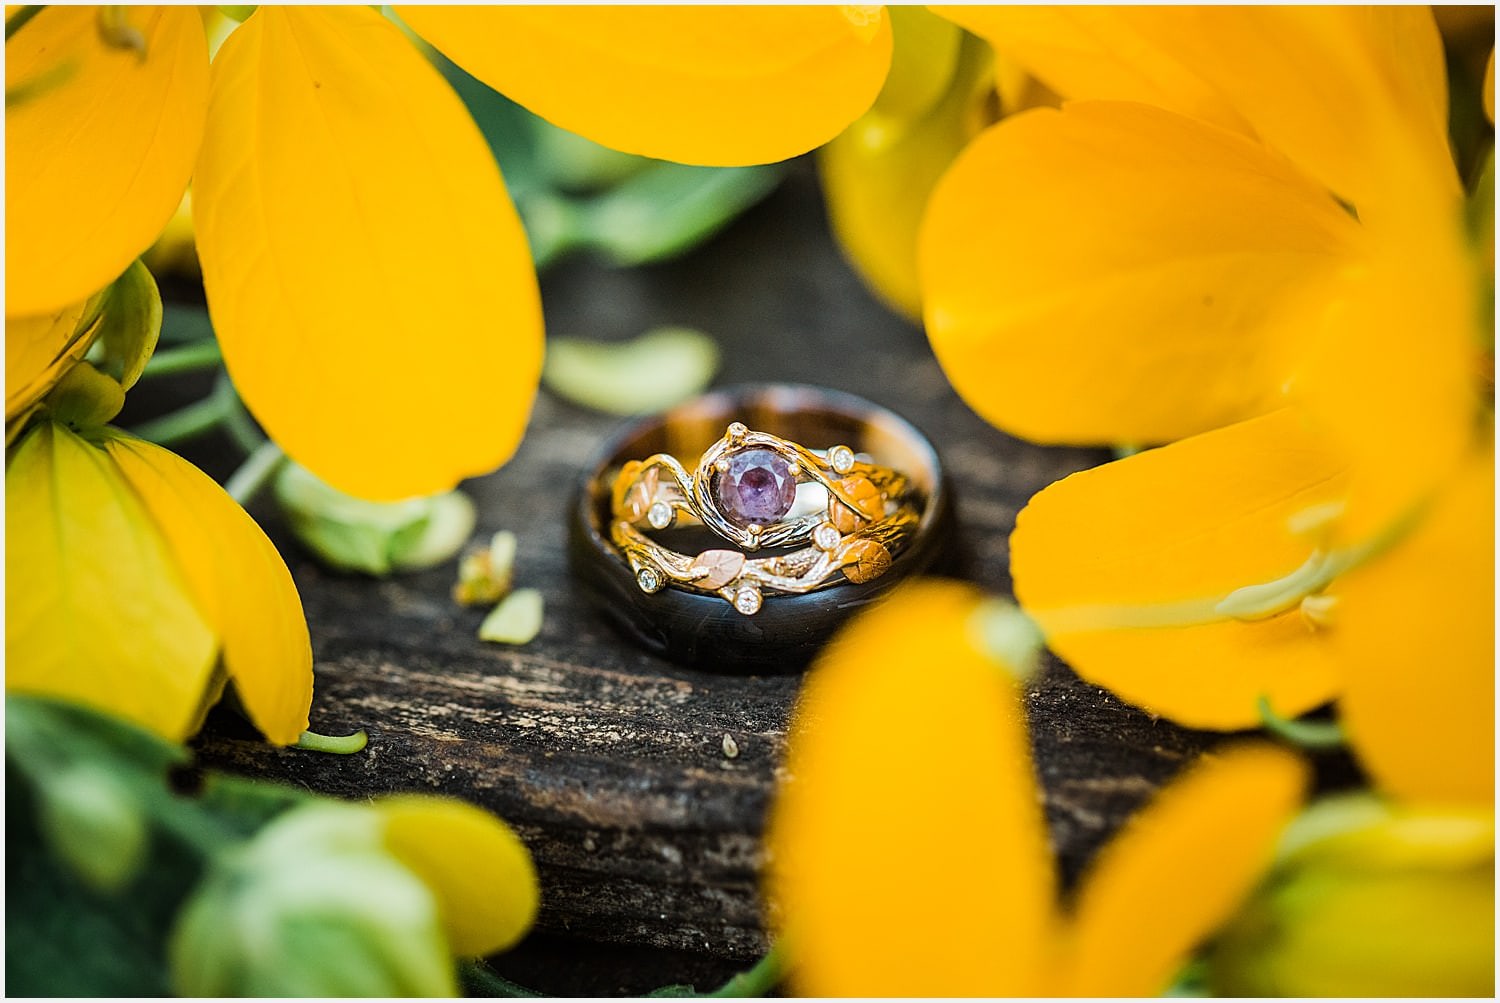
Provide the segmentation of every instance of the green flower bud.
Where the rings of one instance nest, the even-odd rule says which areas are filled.
[[[1314,807],[1286,834],[1282,858],[1262,886],[1222,934],[1209,955],[1208,983],[1216,995],[1275,996],[1488,996],[1494,995],[1494,827],[1492,810],[1434,809],[1394,806],[1364,796],[1328,800]]]
[[[250,841],[217,861],[181,910],[169,942],[169,960],[174,990],[184,996],[450,996],[457,994],[452,958],[433,897],[427,886],[386,851],[382,818],[369,807],[339,803],[318,803],[294,809],[275,820]]]
[[[475,520],[474,504],[459,491],[389,503],[370,502],[350,496],[329,486],[297,464],[286,462],[275,480],[274,492],[295,534],[322,562],[336,569],[358,571],[379,576],[436,565],[454,556],[473,532]]]

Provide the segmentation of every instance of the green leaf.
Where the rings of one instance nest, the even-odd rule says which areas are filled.
[[[596,250],[617,266],[632,266],[676,256],[696,246],[774,190],[783,176],[783,169],[775,165],[728,168],[699,167],[659,161],[582,206],[577,244]]]
[[[38,810],[33,790],[10,763],[6,777],[6,989],[11,996],[116,997],[162,996],[170,994],[165,965],[165,932],[181,900],[201,872],[197,857],[172,840],[155,841],[136,879],[115,895],[92,889],[50,851],[36,822]]]
[[[658,161],[612,149],[535,116],[530,117],[535,138],[537,163],[553,187],[568,192],[592,192],[614,186]]]
[[[137,259],[109,288],[104,306],[100,330],[92,350],[100,354],[91,360],[103,372],[115,379],[123,390],[129,390],[140,377],[157,344],[163,324],[163,306],[156,283],[144,264]]]
[[[102,892],[117,892],[138,873],[148,845],[148,829],[143,807],[108,769],[96,764],[80,764],[57,772],[48,784],[37,788],[38,820],[49,844],[87,886]]]

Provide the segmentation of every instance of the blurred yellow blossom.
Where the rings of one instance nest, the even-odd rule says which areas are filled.
[[[1226,926],[1207,955],[1207,981],[1219,996],[1494,996],[1494,818],[1492,810],[1393,805],[1367,795],[1343,795],[1316,804],[1288,829],[1277,863],[1240,913]]]
[[[1166,990],[1193,949],[1227,919],[1270,862],[1279,832],[1299,806],[1307,770],[1293,755],[1268,745],[1241,745],[1207,757],[1161,791],[1103,850],[1081,879],[1071,907],[1061,904],[1014,668],[981,651],[982,622],[992,609],[974,590],[952,583],[913,584],[851,623],[814,665],[799,703],[788,756],[789,775],[774,804],[768,835],[771,858],[768,895],[797,990],[812,995],[923,996],[972,995],[1154,995]]]
[[[380,501],[436,493],[508,459],[523,433],[543,358],[540,305],[526,240],[487,146],[457,97],[395,25],[369,8],[258,7],[229,36],[211,62],[201,17],[191,8],[132,8],[119,15],[140,45],[124,49],[101,30],[99,9],[48,7],[7,38],[7,88],[67,62],[70,75],[7,113],[7,316],[48,315],[106,285],[153,242],[176,210],[191,175],[197,247],[214,327],[236,386],[270,436],[300,463],[345,492]],[[512,8],[415,8],[403,12],[415,29],[466,68],[564,126],[622,149],[693,162],[750,164],[794,156],[831,137],[873,101],[889,61],[890,32],[880,8],[664,8],[655,12]],[[434,434],[429,416],[438,416],[452,434]],[[76,157],[80,148],[109,151],[108,155]]]
[[[1017,597],[1079,674],[1186,725],[1232,729],[1256,724],[1261,696],[1281,715],[1296,715],[1341,693],[1417,745],[1443,725],[1435,701],[1467,706],[1460,743],[1435,743],[1416,788],[1485,791],[1489,759],[1467,754],[1493,743],[1493,618],[1479,613],[1491,593],[1492,546],[1450,566],[1451,588],[1408,588],[1424,532],[1488,536],[1493,503],[1474,494],[1493,453],[1482,392],[1490,287],[1463,223],[1463,197],[1446,139],[1447,105],[1441,46],[1426,8],[968,8],[950,12],[1074,102],[1009,118],[975,140],[938,187],[924,224],[921,253],[927,327],[937,355],[962,395],[996,425],[1035,439],[1059,442],[1180,442],[1071,477],[1042,491],[1019,517],[1011,548]],[[1419,660],[1441,663],[1450,688],[1408,708],[1393,678],[1410,675]],[[1449,531],[1425,526],[1446,511],[1467,522]]]

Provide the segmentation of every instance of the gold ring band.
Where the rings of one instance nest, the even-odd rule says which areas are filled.
[[[746,616],[759,611],[764,592],[805,593],[843,580],[860,583],[882,576],[921,518],[908,499],[910,480],[901,472],[875,464],[841,444],[820,452],[733,421],[722,437],[705,450],[691,474],[674,456],[663,453],[625,463],[615,478],[611,489],[611,541],[628,562],[642,591],[650,594],[670,585],[698,592],[719,594]],[[692,556],[667,548],[645,534],[646,527],[658,531],[694,524],[704,525],[742,550],[710,549]],[[809,544],[792,552],[752,560],[744,551]]]

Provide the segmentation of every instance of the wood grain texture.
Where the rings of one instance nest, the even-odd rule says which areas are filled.
[[[757,896],[758,839],[783,752],[785,729],[800,679],[795,676],[721,676],[679,668],[623,645],[578,598],[566,570],[564,521],[576,475],[617,421],[542,395],[517,458],[498,473],[467,484],[480,510],[477,539],[506,528],[520,537],[515,584],[543,590],[546,619],[538,640],[520,649],[484,644],[474,634],[485,611],[461,609],[449,600],[454,564],[382,582],[326,572],[287,538],[273,511],[255,510],[287,557],[306,606],[316,655],[315,731],[369,730],[369,749],[350,758],[270,749],[219,714],[197,744],[201,762],[352,798],[409,790],[437,791],[478,803],[512,822],[536,857],[544,890],[539,929],[550,934],[748,959],[766,947]],[[571,262],[548,273],[542,282],[549,330],[556,334],[625,339],[659,323],[696,326],[719,338],[727,356],[719,383],[781,379],[819,383],[863,394],[909,418],[934,438],[955,482],[964,575],[999,594],[1009,592],[1007,536],[1028,497],[1050,481],[1108,458],[1100,452],[1032,447],[984,425],[949,389],[920,331],[879,306],[851,274],[827,235],[816,187],[804,163],[774,197],[684,260],[628,272]],[[1068,881],[1133,809],[1212,739],[1141,715],[1049,659],[1027,695],[1036,755],[1053,836]],[[428,415],[435,435],[484,435],[484,428],[446,428],[441,415]],[[739,754],[725,755],[727,734]]]

